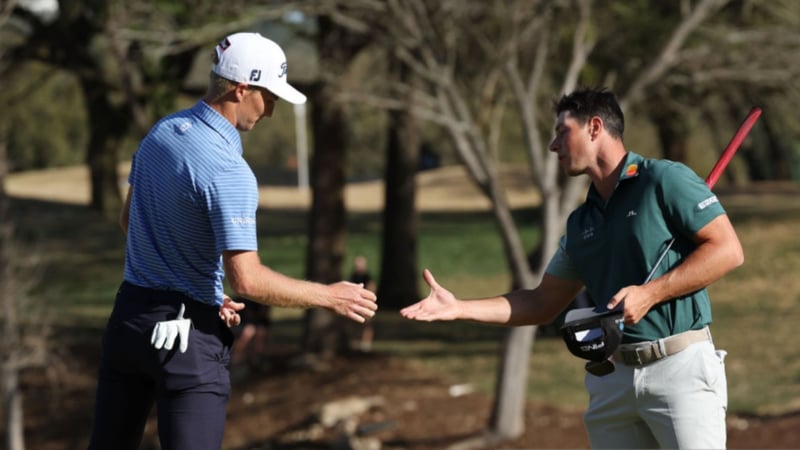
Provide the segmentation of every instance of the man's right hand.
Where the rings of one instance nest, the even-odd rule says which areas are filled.
[[[363,323],[374,316],[378,307],[376,302],[377,296],[361,284],[357,284],[346,281],[341,281],[327,286],[331,289],[331,305],[329,309],[340,315],[347,317],[359,323]]]
[[[423,321],[452,320],[458,319],[460,314],[460,306],[461,302],[449,291],[437,283],[432,273],[426,268],[423,273],[424,279],[431,289],[430,294],[425,298],[416,303],[405,308],[400,311],[401,315],[408,319]]]

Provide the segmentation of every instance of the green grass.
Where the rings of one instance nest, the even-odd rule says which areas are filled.
[[[728,366],[730,412],[774,415],[800,409],[800,347],[793,343],[800,314],[800,244],[796,234],[800,224],[800,198],[796,195],[773,198],[723,197],[745,248],[746,264],[710,288],[714,313],[713,331],[717,345],[729,351]],[[124,239],[118,227],[79,207],[15,200],[12,206],[16,221],[18,260],[23,261],[33,254],[35,263],[21,273],[33,287],[29,295],[56,324],[72,334],[96,338],[103,326],[122,273]],[[375,317],[376,350],[410,359],[455,383],[469,383],[487,394],[493,393],[498,354],[505,328],[466,323],[419,323],[403,320],[397,312],[382,311]],[[475,297],[507,291],[510,281],[496,227],[490,215],[482,213],[423,214],[420,221],[419,268],[432,268],[439,282],[463,297]],[[559,338],[537,338],[529,366],[529,399],[563,408],[583,408],[587,400],[583,385],[583,362],[571,356]],[[278,270],[296,277],[304,276],[306,215],[300,212],[267,210],[260,213],[259,222],[262,261]],[[379,270],[380,222],[379,214],[360,214],[349,217],[346,261],[361,253],[370,259],[373,272]],[[274,313],[274,340],[299,347],[302,312],[276,309]],[[516,214],[526,246],[531,247],[537,238],[536,213],[522,210]],[[427,290],[420,277],[420,291],[424,296]]]

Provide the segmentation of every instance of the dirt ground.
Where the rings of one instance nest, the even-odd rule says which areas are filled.
[[[459,448],[454,445],[482,436],[490,414],[491,398],[476,392],[453,397],[448,382],[407,360],[375,353],[359,354],[312,366],[299,364],[293,354],[279,354],[271,356],[268,367],[243,373],[236,369],[223,448],[233,450],[300,449],[377,449],[434,450]],[[94,381],[93,349],[73,349],[73,361],[69,367],[51,367],[47,373],[41,371],[25,373],[26,437],[28,450],[61,450],[84,449],[91,419]],[[586,448],[588,444],[581,420],[581,411],[564,411],[548,405],[527,404],[525,434],[516,440],[482,447],[488,449]],[[800,412],[780,417],[729,417],[728,448],[797,448],[800,444]],[[370,407],[350,420],[326,426],[320,423],[330,417],[321,405],[352,398],[364,399]],[[152,417],[148,424],[142,449],[158,449],[155,423]],[[348,441],[346,430],[351,430],[353,438]]]

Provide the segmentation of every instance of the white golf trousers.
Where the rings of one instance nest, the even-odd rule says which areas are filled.
[[[726,427],[727,389],[723,351],[716,351],[712,342],[706,341],[693,344],[676,354],[644,366],[629,366],[616,362],[616,371],[601,378],[587,373],[585,383],[590,399],[584,419],[592,448],[637,448],[726,449]]]

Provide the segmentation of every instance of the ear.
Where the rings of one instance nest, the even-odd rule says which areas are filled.
[[[588,121],[588,130],[592,139],[593,140],[597,138],[604,129],[604,124],[602,119],[598,116],[592,116]]]
[[[238,83],[232,92],[238,102],[242,101],[247,91],[249,86],[245,83]]]

